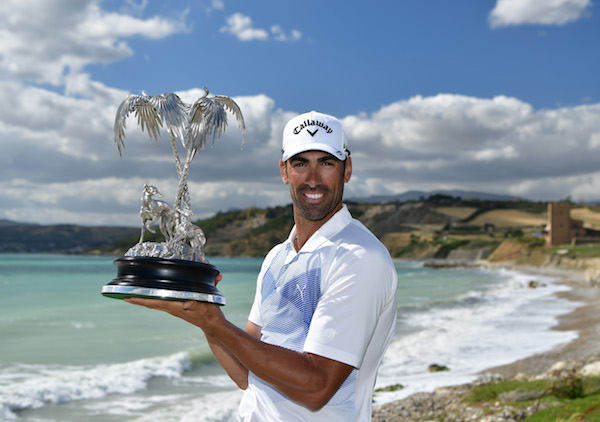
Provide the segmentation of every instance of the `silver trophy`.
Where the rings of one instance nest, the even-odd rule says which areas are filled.
[[[137,118],[138,123],[157,143],[161,127],[169,132],[172,150],[179,180],[176,196],[172,206],[159,198],[164,197],[155,186],[144,185],[142,194],[140,211],[141,231],[139,242],[133,246],[121,257],[116,260],[117,277],[103,287],[101,293],[105,296],[118,299],[129,297],[145,297],[175,300],[195,300],[224,305],[226,300],[213,283],[219,269],[209,263],[202,251],[206,238],[201,228],[191,222],[193,214],[187,180],[191,163],[199,150],[203,149],[207,143],[218,140],[227,127],[227,110],[234,115],[242,132],[242,147],[245,140],[245,123],[239,107],[231,98],[224,96],[209,97],[208,89],[204,88],[205,93],[191,105],[185,104],[175,93],[167,93],[151,97],[144,92],[140,95],[130,95],[123,100],[116,113],[114,128],[114,140],[121,157],[124,146],[126,119],[133,113]],[[146,231],[155,232],[157,225],[165,240],[161,242],[143,241]],[[186,155],[182,161],[178,147],[180,140]]]

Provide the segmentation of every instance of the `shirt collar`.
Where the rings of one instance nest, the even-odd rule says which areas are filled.
[[[331,237],[338,233],[352,221],[352,217],[345,203],[343,204],[341,209],[336,213],[311,236],[298,253],[303,252],[312,252],[314,251]],[[294,224],[287,241],[293,250],[293,242],[297,235],[296,227]]]

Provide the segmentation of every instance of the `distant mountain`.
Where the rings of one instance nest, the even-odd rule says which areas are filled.
[[[444,195],[456,198],[460,198],[464,200],[469,199],[474,199],[488,201],[513,201],[522,199],[513,196],[473,191],[457,190],[444,190],[422,191],[412,190],[401,194],[395,195],[380,195],[363,198],[352,198],[348,200],[350,201],[368,203],[395,202],[400,202],[426,200],[435,195]]]
[[[43,225],[15,222],[0,218],[0,253],[80,253],[92,249],[113,244],[116,241],[125,237],[140,233],[138,228],[124,227],[112,227],[104,226],[92,227],[66,224],[56,225]]]

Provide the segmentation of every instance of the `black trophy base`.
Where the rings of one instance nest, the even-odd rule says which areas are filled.
[[[132,297],[138,297],[184,301],[191,300],[213,303],[219,305],[225,305],[225,298],[214,284],[214,280],[219,271],[212,265],[204,263],[184,260],[149,257],[138,257],[123,256],[114,261],[118,269],[116,278],[102,288],[101,294],[109,298],[120,299]]]

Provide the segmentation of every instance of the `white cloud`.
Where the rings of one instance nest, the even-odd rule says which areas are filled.
[[[342,118],[354,161],[354,174],[346,189],[346,197],[364,197],[372,195],[401,193],[411,189],[460,188],[518,195],[535,200],[561,199],[571,195],[574,200],[597,199],[598,168],[597,162],[600,104],[548,110],[535,110],[528,104],[515,98],[501,96],[489,99],[446,94],[430,97],[417,96],[390,104],[371,114],[350,115]],[[0,194],[3,200],[0,218],[44,222],[68,222],[91,224],[137,225],[141,186],[145,183],[155,184],[172,202],[178,181],[166,133],[157,144],[140,131],[134,118],[127,125],[124,156],[120,159],[112,140],[112,127],[116,105],[127,94],[121,91],[119,101],[106,100],[99,96],[87,99],[66,97],[40,88],[12,87],[7,82],[0,87],[6,94],[0,98]],[[265,95],[234,98],[244,112],[247,128],[247,142],[241,150],[241,133],[233,121],[220,141],[213,147],[200,152],[193,163],[189,179],[195,217],[206,217],[218,211],[251,206],[271,206],[289,203],[289,193],[281,181],[277,165],[283,125],[295,113],[275,108],[275,100]],[[178,93],[187,103],[192,102],[202,91],[197,88]]]
[[[272,33],[274,39],[278,41],[284,41],[288,40],[283,30],[280,25],[275,25],[271,27],[271,35]]]
[[[271,33],[274,40],[279,41],[295,41],[301,38],[302,35],[300,31],[296,30],[292,30],[289,35],[284,32],[280,25],[275,25],[271,27]]]
[[[274,25],[270,27],[270,32],[264,29],[255,28],[252,19],[248,16],[239,13],[235,13],[226,19],[227,25],[222,27],[220,31],[233,35],[242,41],[253,41],[257,40],[262,41],[266,41],[272,39],[276,41],[294,41],[300,39],[302,35],[300,31],[294,29],[288,36],[280,25]]]
[[[186,30],[183,20],[176,21],[157,17],[141,19],[118,13],[108,13],[100,9],[98,0],[66,1],[7,0],[3,2],[3,11],[0,15],[0,73],[6,79],[27,80],[43,84],[62,85],[66,74],[78,74],[87,64],[112,62],[134,54],[123,38],[138,36],[154,39],[161,38]]]
[[[595,150],[600,150],[600,132],[596,132],[591,134],[589,140],[589,145],[590,149]]]
[[[497,0],[496,5],[489,15],[490,26],[494,28],[507,26],[529,24],[554,25],[562,25],[579,19],[591,5],[591,0]]]
[[[441,148],[459,151],[469,151],[476,145],[484,145],[527,119],[532,113],[532,107],[516,99],[500,96],[490,100],[451,94],[441,94],[433,97],[416,96],[408,100],[394,103],[384,107],[373,115],[373,119],[357,118],[362,120],[357,126],[360,131],[360,138],[377,136],[386,147],[402,148],[405,153],[409,153],[413,156],[439,152]]]
[[[145,10],[148,4],[148,0],[140,0],[139,3],[136,3],[135,0],[126,0],[127,5],[133,10],[137,13],[141,13],[144,9]]]
[[[493,148],[483,149],[474,153],[473,156],[475,160],[480,161],[491,161],[503,159],[510,159],[517,158],[518,154],[514,147],[510,145],[500,148]]]
[[[218,10],[223,10],[225,9],[225,5],[223,1],[221,0],[213,0],[212,3],[212,8]]]
[[[262,29],[257,29],[253,27],[253,23],[251,18],[240,13],[236,13],[226,18],[227,26],[221,27],[221,32],[226,32],[236,36],[240,41],[263,40],[267,40],[269,36],[268,32]]]
[[[587,199],[594,199],[590,189],[583,188],[590,182],[584,177],[597,171],[595,134],[599,131],[600,103],[577,107],[535,111],[529,104],[514,98],[498,97],[487,99],[446,94],[430,97],[418,96],[388,105],[371,115],[349,116],[343,120],[357,171],[361,170],[373,178],[425,190],[441,187],[466,188],[504,193],[513,191],[525,181],[536,188],[526,189],[521,187],[519,193],[531,199],[554,199],[566,197],[575,183],[556,184],[540,189],[538,182],[570,177],[581,182],[577,192],[587,192]]]
[[[141,132],[134,117],[128,122],[124,155],[120,159],[111,136],[116,108],[127,93],[92,79],[84,67],[90,63],[103,63],[132,54],[124,39],[131,36],[165,36],[186,29],[182,22],[156,18],[143,20],[100,10],[96,1],[31,2],[20,0],[4,2],[7,13],[0,15],[0,93],[0,196],[0,218],[47,223],[137,225],[141,186],[147,182],[159,187],[167,199],[172,201],[178,181],[166,133],[156,143]],[[441,94],[433,96],[416,96],[386,104],[376,112],[342,116],[354,163],[354,174],[346,189],[347,198],[399,193],[412,189],[460,188],[519,195],[532,199],[600,199],[597,187],[600,182],[597,155],[600,145],[600,104],[540,110],[515,97],[480,98],[453,94]],[[199,153],[192,165],[189,178],[195,217],[205,217],[223,209],[289,204],[289,194],[278,173],[282,127],[295,113],[277,108],[274,98],[262,94],[235,98],[245,115],[248,139],[242,151],[240,132],[233,119],[219,143]],[[232,35],[257,39],[251,19],[239,14],[231,21]],[[277,24],[260,36],[287,41],[300,38],[302,34],[287,33]],[[199,86],[177,92],[189,104],[203,93]],[[32,80],[64,87],[64,93],[28,84]],[[143,9],[145,1],[136,3]]]

